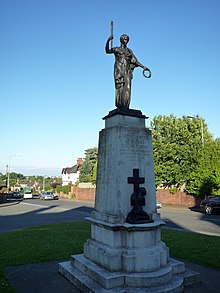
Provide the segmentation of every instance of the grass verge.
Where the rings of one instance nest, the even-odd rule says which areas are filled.
[[[0,234],[0,292],[10,293],[15,292],[6,279],[3,271],[4,267],[24,264],[54,260],[67,259],[73,254],[82,253],[84,243],[90,236],[90,224],[87,222],[74,222],[72,223],[65,223],[48,225],[28,228],[18,231]],[[220,237],[210,236],[189,232],[180,231],[168,229],[162,229],[161,235],[162,239],[170,249],[170,256],[179,258],[220,270],[220,256],[219,252],[220,242]]]
[[[71,254],[77,254],[83,252],[83,244],[90,236],[90,224],[87,222],[75,222],[73,223],[66,223],[47,225],[36,227],[27,228],[22,230],[0,234],[0,292],[9,293],[14,293],[15,291],[10,285],[3,272],[4,267],[32,263],[54,260],[65,259],[69,258]]]
[[[209,267],[213,269],[220,270],[220,237],[201,234],[192,232],[188,232],[163,228],[161,231],[161,237],[162,239],[170,249],[170,256],[178,258],[194,263]]]

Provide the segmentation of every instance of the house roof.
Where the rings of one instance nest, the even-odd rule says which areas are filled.
[[[17,183],[13,186],[16,187],[21,187],[21,185]]]
[[[29,182],[28,184],[27,182],[27,187],[33,187],[35,184],[33,182]]]
[[[75,166],[63,168],[61,174],[66,174],[77,173],[78,170],[80,166],[78,165],[73,165]]]

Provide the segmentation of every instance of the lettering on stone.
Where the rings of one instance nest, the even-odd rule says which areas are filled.
[[[145,132],[144,134],[143,131],[138,131],[131,129],[127,129],[129,130],[124,131],[119,134],[119,146],[118,148],[120,157],[123,157],[125,161],[130,162],[131,165],[136,163],[138,161],[147,162],[151,162],[151,152],[149,146],[149,142],[146,138]],[[149,164],[152,165],[152,163]]]

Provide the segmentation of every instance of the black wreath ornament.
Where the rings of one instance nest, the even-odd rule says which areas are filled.
[[[143,72],[142,72],[144,77],[146,78],[150,78],[151,77],[151,73],[150,69],[144,69]],[[147,73],[149,74],[146,74]]]

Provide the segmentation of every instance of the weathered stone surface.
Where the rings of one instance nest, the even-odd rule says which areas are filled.
[[[142,293],[160,293],[165,292],[174,293],[178,293],[183,291],[183,277],[176,275],[171,277],[170,271],[172,268],[167,267],[158,271],[140,274],[133,274],[111,273],[111,274],[98,266],[94,265],[91,261],[89,266],[88,261],[81,255],[77,257],[77,262],[83,262],[80,264],[76,264],[77,268],[72,265],[70,261],[59,264],[59,272],[61,273],[71,282],[79,289],[83,292],[106,293],[135,293],[133,292]],[[123,282],[123,285],[119,286],[117,285]],[[74,259],[77,256],[73,256]]]
[[[99,145],[99,151],[97,177],[95,209],[98,213],[104,215],[107,221],[115,220],[113,222],[125,222],[127,215],[131,209],[130,202],[130,197],[133,191],[133,187],[127,183],[127,178],[131,176],[134,168],[139,169],[140,176],[145,178],[145,183],[143,186],[147,191],[145,211],[149,214],[156,213],[156,194],[154,174],[151,131],[144,126],[144,118],[131,117],[116,115],[105,120],[107,127],[100,132]]]
[[[102,266],[109,271],[118,271],[123,270],[126,272],[144,272],[156,270],[163,266],[167,265],[169,254],[168,249],[164,243],[160,240],[160,226],[165,223],[162,221],[155,221],[151,223],[143,224],[130,224],[126,223],[122,224],[115,224],[94,220],[93,218],[89,218],[92,224],[91,235],[91,239],[86,242],[84,248],[84,255],[89,259],[98,265]]]
[[[84,253],[80,255],[73,255],[70,262],[59,263],[59,271],[79,289],[83,292],[135,293],[183,292],[183,286],[199,281],[199,274],[187,271],[183,262],[170,259],[168,247],[161,240],[161,227],[164,223],[156,211],[156,196],[151,131],[145,127],[145,117],[141,114],[137,117],[133,116],[119,115],[117,111],[105,117],[105,128],[100,132],[98,166],[95,210],[88,219],[91,223],[91,238],[84,245]],[[132,176],[134,169],[139,169],[139,177],[144,177],[140,184],[147,190],[146,203],[143,207],[144,211],[148,214],[152,222],[133,224],[126,223],[126,218],[131,209],[130,198],[134,188],[128,182],[128,177]]]

